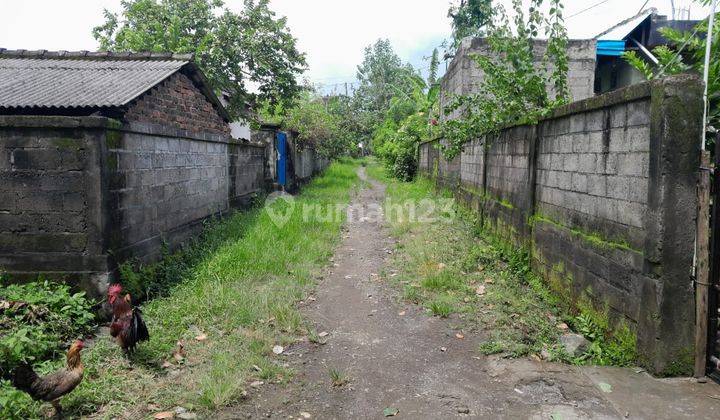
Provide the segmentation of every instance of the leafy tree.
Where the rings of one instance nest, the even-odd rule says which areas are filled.
[[[428,79],[428,86],[432,87],[437,81],[437,77],[439,65],[439,55],[438,50],[439,49],[435,48],[432,54],[430,63]]]
[[[567,102],[569,97],[567,81],[567,36],[562,17],[563,6],[560,0],[550,0],[549,18],[540,11],[546,0],[531,0],[527,15],[520,0],[513,0],[514,17],[512,25],[503,7],[497,7],[497,20],[488,24],[487,40],[489,48],[489,54],[476,54],[471,57],[483,72],[484,78],[473,94],[455,97],[446,108],[447,112],[460,111],[460,118],[447,121],[443,124],[445,139],[444,152],[449,159],[460,153],[465,143],[484,134],[492,133],[508,125],[533,123],[556,107]],[[534,50],[534,41],[542,31],[547,38],[547,48],[539,61]]]
[[[354,109],[361,114],[362,136],[368,137],[383,119],[385,112],[389,109],[392,98],[396,95],[402,95],[409,96],[413,90],[413,86],[408,80],[407,75],[415,73],[410,64],[404,64],[394,51],[388,39],[380,39],[373,45],[366,48],[363,62],[358,66],[357,75],[360,84],[354,95]]]
[[[703,20],[691,31],[683,32],[668,27],[659,29],[661,33],[668,41],[670,46],[657,46],[652,52],[658,60],[658,65],[653,65],[642,58],[634,51],[628,51],[624,53],[623,57],[649,80],[679,73],[690,72],[703,73],[708,25],[708,20]],[[708,117],[708,124],[716,128],[720,128],[720,31],[714,29],[712,41],[709,70],[708,91],[709,108]],[[720,22],[720,12],[715,17],[715,23]],[[707,5],[710,1],[698,1]],[[708,142],[713,143],[710,137]]]
[[[459,4],[453,2],[448,11],[448,17],[452,19],[452,37],[453,47],[457,48],[463,39],[467,37],[483,36],[485,28],[492,23],[493,13],[492,0],[460,0]]]
[[[359,144],[363,140],[358,134],[362,128],[360,119],[355,111],[353,104],[353,98],[349,96],[341,95],[328,97],[326,102],[328,111],[337,120],[337,132],[335,138],[333,155],[337,156],[350,154],[355,155],[360,153]]]
[[[289,103],[301,91],[295,77],[303,72],[306,65],[304,54],[298,51],[295,38],[291,35],[285,18],[278,19],[268,6],[269,0],[244,0],[243,12],[235,13],[226,8],[221,0],[122,0],[120,15],[105,10],[105,23],[93,29],[93,35],[99,41],[101,50],[194,53],[198,63],[216,90],[230,93],[231,99],[229,110],[233,115],[239,115],[246,101],[256,99],[269,101],[273,103]],[[250,94],[248,84],[257,86],[259,94]]]
[[[297,146],[301,148],[310,146],[315,148],[321,155],[332,158],[356,153],[358,149],[357,140],[353,134],[352,129],[353,120],[349,116],[349,102],[347,97],[321,97],[312,90],[308,90],[299,98],[293,106],[285,111],[282,123],[284,129],[297,132]]]

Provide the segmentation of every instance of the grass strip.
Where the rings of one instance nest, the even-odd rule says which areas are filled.
[[[528,251],[505,242],[483,228],[469,209],[456,204],[454,217],[446,217],[447,204],[433,205],[437,217],[426,220],[396,217],[395,213],[386,211],[393,234],[398,238],[398,248],[384,276],[402,290],[403,299],[425,306],[430,315],[451,318],[458,328],[481,334],[485,339],[479,350],[485,354],[501,353],[507,357],[535,356],[577,364],[630,365],[636,361],[635,336],[624,324],[611,329],[606,312],[597,310],[585,299],[572,306],[551,289],[539,276],[531,271]],[[386,184],[388,199],[394,203],[414,203],[445,199],[453,196],[449,191],[437,190],[434,182],[421,177],[412,182],[402,182],[388,176],[380,165],[371,164],[367,172],[374,178]],[[587,352],[577,357],[570,357],[559,343],[559,339],[570,327],[593,341]]]
[[[313,180],[292,202],[277,200],[270,206],[278,214],[290,214],[284,224],[276,224],[267,211],[259,207],[246,212],[239,212],[209,227],[205,235],[209,240],[194,245],[201,248],[190,253],[192,264],[175,271],[180,278],[174,279],[166,291],[154,291],[161,296],[143,305],[144,316],[151,333],[151,340],[141,345],[129,361],[107,335],[101,335],[91,347],[83,352],[85,379],[77,389],[61,400],[67,415],[100,418],[140,418],[179,406],[201,414],[231,404],[242,397],[244,389],[250,381],[280,382],[288,380],[292,374],[272,351],[274,345],[288,345],[308,333],[296,304],[310,292],[320,269],[326,265],[338,241],[342,218],[304,217],[303,207],[312,206],[321,209],[347,204],[352,192],[360,183],[356,173],[358,161],[344,160],[332,164],[323,175]],[[0,389],[0,402],[11,402],[14,408],[8,416],[23,418],[40,418],[42,406],[4,383]],[[62,360],[43,364],[42,371],[52,371],[62,365]],[[183,345],[184,357],[173,358],[180,340]],[[141,273],[132,282],[143,284]],[[187,264],[177,257],[177,264]]]

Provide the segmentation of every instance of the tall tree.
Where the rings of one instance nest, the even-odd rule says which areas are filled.
[[[231,98],[229,112],[238,116],[247,100],[265,100],[275,103],[287,103],[292,101],[301,90],[296,79],[306,67],[305,55],[297,50],[296,39],[291,35],[285,18],[277,18],[268,6],[269,0],[244,0],[244,9],[238,14],[225,7],[222,0],[122,0],[120,14],[105,10],[105,23],[93,29],[93,35],[99,41],[101,50],[194,53],[198,63],[216,90],[229,93]],[[250,93],[249,85],[257,86],[257,93]]]
[[[404,64],[394,51],[388,39],[379,39],[376,43],[366,48],[363,62],[357,67],[357,77],[360,83],[354,97],[356,110],[363,114],[361,118],[364,133],[368,135],[373,131],[383,118],[386,111],[390,108],[391,100],[395,95],[403,95],[409,97],[413,91],[413,85],[409,80],[408,75],[414,74],[413,68],[408,64]]]
[[[463,39],[470,36],[480,36],[484,35],[484,31],[489,24],[491,24],[494,14],[492,4],[492,0],[460,0],[459,4],[455,1],[452,3],[448,11],[448,15],[452,20],[452,29],[453,47],[457,48]]]
[[[437,82],[437,76],[439,65],[439,55],[438,50],[439,49],[435,48],[432,54],[430,63],[428,79],[428,86],[431,87]]]

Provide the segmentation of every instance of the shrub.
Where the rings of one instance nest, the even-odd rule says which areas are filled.
[[[71,294],[69,286],[45,281],[24,284],[0,285],[0,370],[4,376],[21,361],[34,362],[56,357],[64,352],[68,342],[91,333],[95,325],[95,316],[92,310],[93,302],[87,298],[83,292]]]
[[[394,97],[383,121],[376,129],[373,134],[373,149],[376,154],[384,163],[389,173],[394,177],[403,181],[410,181],[416,176],[418,163],[417,161],[418,147],[420,143],[431,138],[435,135],[432,122],[434,115],[434,107],[437,101],[437,87],[429,88],[425,85],[424,81],[416,75],[407,75],[408,80],[414,84],[415,89],[412,96],[403,95]]]

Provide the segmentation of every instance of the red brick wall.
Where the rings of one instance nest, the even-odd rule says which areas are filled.
[[[178,72],[173,75],[146,93],[133,103],[125,114],[125,119],[128,121],[160,124],[195,132],[207,132],[225,135],[230,135],[230,127],[221,117],[211,103],[186,75]]]

